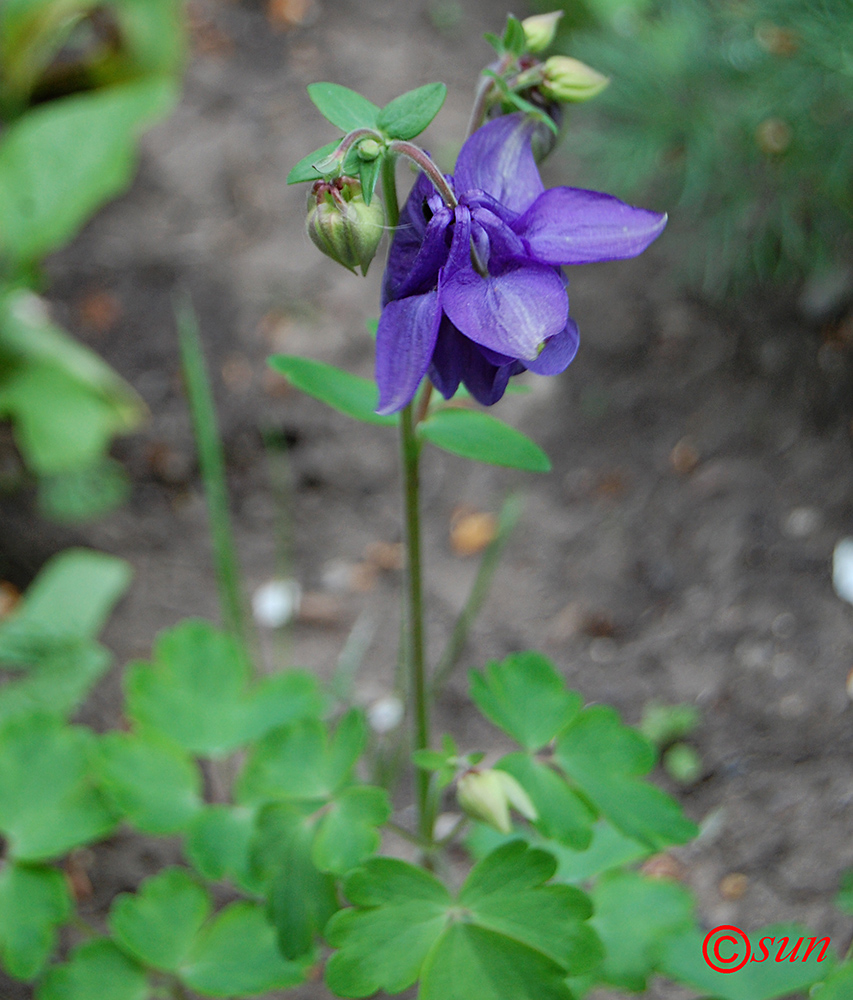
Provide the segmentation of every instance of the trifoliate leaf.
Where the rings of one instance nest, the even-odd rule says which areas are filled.
[[[688,890],[674,882],[657,879],[649,879],[630,871],[617,871],[601,877],[591,893],[595,914],[591,922],[604,944],[605,955],[599,977],[612,985],[634,991],[644,991],[648,978],[658,967],[670,940],[693,926],[693,899]],[[695,956],[701,961],[701,945]]]
[[[374,412],[378,404],[378,389],[374,381],[341,370],[328,364],[311,359],[288,355],[273,355],[268,362],[271,368],[285,376],[292,385],[351,418],[368,423],[393,427],[399,421],[396,416],[379,415]]]
[[[212,910],[212,902],[206,890],[199,885],[188,872],[180,868],[168,868],[144,881],[135,894],[125,893],[118,896],[111,906],[108,922],[110,930],[121,947],[141,963],[162,971],[177,972],[187,957],[195,939]]]
[[[537,652],[524,652],[511,655],[501,662],[490,662],[482,674],[472,671],[470,675],[470,696],[483,714],[526,749],[534,752],[540,750],[577,716],[582,704],[579,695],[568,690],[563,680],[546,657]]]
[[[477,461],[529,471],[548,472],[552,464],[543,450],[524,434],[487,413],[468,409],[451,407],[434,410],[417,427],[418,434],[433,445],[451,453]]]
[[[95,788],[92,761],[95,750],[95,735],[85,728],[68,726],[56,717],[32,715],[10,720],[0,728],[0,832],[6,838],[8,854],[19,861],[37,861],[59,856],[76,846],[102,837],[116,826],[116,818]]]
[[[377,127],[393,139],[409,140],[420,134],[430,123],[438,113],[446,98],[447,88],[443,83],[431,83],[408,92],[394,99],[380,111],[377,120]]]
[[[69,919],[73,909],[67,880],[61,872],[49,867],[8,863],[0,869],[0,963],[12,977],[23,980],[31,980],[40,973],[56,946],[57,927]]]
[[[310,99],[327,120],[345,132],[364,127],[375,128],[380,111],[378,107],[358,93],[339,84],[324,82],[318,82],[308,85],[307,90]]]
[[[524,754],[505,755],[495,767],[505,771],[516,779],[530,798],[538,815],[532,825],[544,835],[581,852],[588,847],[592,838],[592,825],[596,817],[588,803],[569,787],[564,778],[549,767]]]
[[[275,726],[320,714],[323,705],[315,677],[296,671],[278,674],[251,687],[246,663],[233,639],[204,621],[189,620],[160,635],[154,647],[152,663],[136,663],[126,673],[127,714],[142,729],[157,730],[195,755],[213,757],[223,756],[240,746],[258,738]]]
[[[817,937],[805,927],[795,924],[781,924],[766,927],[748,935],[751,957],[735,972],[720,972],[710,967],[703,954],[703,946],[707,932],[695,926],[666,939],[658,968],[666,976],[720,1000],[777,1000],[807,991],[809,987],[826,977],[835,964],[837,958],[829,945],[829,939]],[[732,943],[721,941],[718,954],[724,959],[738,957],[738,963],[747,954],[744,942]],[[824,997],[824,989],[814,994],[815,1000]],[[713,943],[708,951],[713,961],[714,955]],[[839,1000],[850,995],[842,992],[837,994]]]
[[[567,974],[592,968],[602,957],[598,940],[585,922],[591,911],[588,899],[572,887],[544,885],[557,867],[551,856],[516,840],[500,848],[475,866],[455,900],[433,875],[399,860],[374,857],[346,878],[345,893],[354,906],[333,916],[325,935],[338,950],[327,963],[326,982],[337,994],[362,998],[379,990],[397,993],[422,977],[420,996],[429,1000],[508,1000],[515,997],[547,997],[553,1000],[572,1000],[564,981]]]
[[[101,738],[97,766],[102,789],[113,807],[141,831],[154,834],[166,834],[184,830],[201,807],[201,776],[195,763],[181,748],[152,734],[144,736],[112,731]]]
[[[37,990],[37,1000],[141,1000],[147,1000],[150,995],[146,974],[142,967],[120,950],[112,941],[102,938],[86,942],[74,949],[68,962],[50,968]]]
[[[206,995],[225,998],[250,996],[276,989],[286,989],[303,981],[306,970],[304,966],[284,959],[277,946],[275,930],[266,918],[262,906],[248,902],[238,902],[228,906],[202,929],[179,973],[181,980],[193,990]]]
[[[604,706],[593,706],[580,713],[557,738],[555,760],[568,776],[589,798],[602,814],[624,833],[656,850],[673,844],[686,842],[697,834],[697,828],[683,814],[678,804],[658,788],[640,779],[655,765],[655,750],[639,732],[622,725],[615,710]]]
[[[335,879],[330,875],[318,870],[311,857],[318,820],[313,806],[302,803],[268,805],[258,816],[257,834],[252,843],[251,859],[254,876],[263,887],[268,903],[268,914],[277,930],[280,951],[289,959],[296,959],[310,952],[328,920],[339,908]]]

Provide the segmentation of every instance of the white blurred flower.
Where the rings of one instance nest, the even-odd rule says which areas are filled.
[[[398,696],[391,694],[378,698],[367,708],[367,718],[371,729],[379,735],[383,735],[397,728],[402,721],[404,714],[404,704]]]
[[[301,588],[294,579],[273,579],[261,585],[255,591],[251,600],[253,617],[258,624],[267,628],[278,628],[290,622],[298,612],[301,600]]]
[[[836,544],[833,555],[832,579],[834,588],[838,596],[849,603],[853,604],[853,538],[847,537],[842,539]]]

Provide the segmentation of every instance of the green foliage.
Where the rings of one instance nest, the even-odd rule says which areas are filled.
[[[315,679],[309,674],[295,671],[277,674],[253,684],[249,683],[248,666],[235,641],[206,622],[189,620],[160,635],[155,645],[151,663],[135,663],[126,673],[127,715],[142,731],[153,730],[168,737],[194,755],[216,758],[225,755],[259,737],[275,727],[296,719],[315,716],[322,710],[322,702]]]
[[[378,403],[378,389],[373,381],[352,374],[320,361],[289,355],[273,355],[268,362],[271,368],[285,376],[292,385],[351,418],[364,422],[387,426],[396,426],[397,416],[385,416],[374,413]]]
[[[68,726],[55,716],[33,714],[11,719],[0,727],[0,832],[6,838],[8,856],[21,862],[42,861],[60,856],[74,847],[99,839],[115,827],[117,819],[91,781],[91,762],[96,742],[94,734],[85,728]]]
[[[416,427],[419,437],[448,452],[481,462],[529,471],[546,472],[552,468],[548,457],[536,444],[519,431],[487,413],[464,408],[442,407],[433,411]]]
[[[56,928],[71,916],[72,904],[65,878],[59,871],[45,866],[8,863],[0,871],[0,961],[13,977],[24,980],[32,980],[42,970],[56,946]]]
[[[721,1000],[775,1000],[807,989],[828,975],[835,964],[835,956],[830,949],[822,961],[818,961],[822,946],[817,943],[805,963],[802,958],[814,936],[807,928],[794,924],[780,924],[763,928],[748,935],[754,960],[750,960],[738,972],[730,974],[716,971],[709,966],[702,956],[702,947],[705,931],[697,927],[687,930],[668,941],[659,967],[661,972],[675,980]],[[777,955],[789,956],[802,938],[799,950],[793,963],[788,957],[776,962]],[[761,949],[761,939],[766,941],[766,952]],[[824,996],[821,990],[815,997]]]
[[[834,969],[827,978],[824,984],[813,994],[816,1000],[846,1000],[853,992],[853,962],[848,961]]]
[[[421,979],[419,995],[423,1000],[464,998],[483,1000],[505,996],[572,998],[563,981],[568,971],[584,971],[601,957],[598,942],[585,923],[592,910],[584,894],[569,887],[545,885],[554,873],[555,863],[549,855],[515,841],[495,851],[475,866],[455,898],[433,875],[399,860],[376,858],[346,878],[345,893],[354,906],[335,915],[326,930],[330,943],[339,949],[326,964],[326,980],[332,990],[342,996],[362,997],[382,989],[393,994]]]
[[[623,5],[611,22],[606,11],[597,29],[572,36],[569,52],[612,76],[612,84],[596,102],[597,115],[574,129],[568,145],[594,164],[595,183],[631,197],[653,185],[676,223],[683,218],[690,242],[682,250],[704,292],[717,295],[763,281],[788,282],[844,262],[849,252],[853,203],[853,84],[846,61],[853,39],[853,25],[847,0],[756,0],[735,4],[714,4],[699,0],[658,0],[654,3]]]
[[[80,945],[72,951],[69,961],[51,968],[38,988],[36,995],[37,1000],[91,1000],[96,997],[100,1000],[147,1000],[149,993],[147,978],[143,969],[134,961],[128,957],[110,940],[101,938]]]
[[[403,140],[409,140],[420,134],[430,123],[438,113],[446,98],[447,88],[443,83],[431,83],[408,92],[394,99],[380,111],[376,121],[377,127],[391,138]]]
[[[345,132],[360,128],[376,128],[380,110],[377,106],[356,92],[339,84],[321,82],[307,85],[308,96],[320,112],[329,122]]]

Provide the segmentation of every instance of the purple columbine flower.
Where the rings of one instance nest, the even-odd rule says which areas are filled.
[[[424,173],[420,174],[405,204],[391,246],[383,284],[383,309],[377,333],[376,366],[380,414],[394,413],[409,403],[426,374],[446,399],[463,383],[478,402],[490,406],[502,397],[510,377],[527,369],[546,376],[562,372],[574,358],[579,342],[578,328],[568,314],[567,282],[559,266],[628,258],[639,254],[663,231],[667,216],[633,207],[607,194],[567,187],[544,189],[530,145],[536,122],[517,113],[489,121],[466,141],[457,160],[455,176],[447,179],[458,203],[449,207]]]

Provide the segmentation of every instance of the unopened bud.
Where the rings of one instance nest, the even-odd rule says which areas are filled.
[[[382,151],[382,146],[376,140],[368,138],[359,143],[357,150],[359,158],[364,161],[372,161],[376,159]]]
[[[609,79],[578,60],[565,56],[551,56],[544,64],[545,74],[541,89],[544,94],[551,99],[563,102],[583,102],[596,96],[608,85]]]
[[[320,251],[353,271],[359,266],[365,276],[383,235],[384,215],[379,199],[373,199],[369,207],[364,201],[359,180],[342,176],[333,181],[318,181],[313,185],[308,203],[309,211],[306,227],[309,236]]]
[[[541,52],[551,45],[556,34],[558,23],[564,13],[561,9],[553,12],[529,17],[521,22],[524,30],[527,51],[531,53],[537,53]]]
[[[510,833],[512,829],[510,817],[510,807],[514,809],[530,820],[538,819],[538,814],[531,800],[518,781],[506,772],[495,769],[472,770],[462,776],[457,783],[457,799],[462,809],[474,818],[484,821],[502,833]]]

